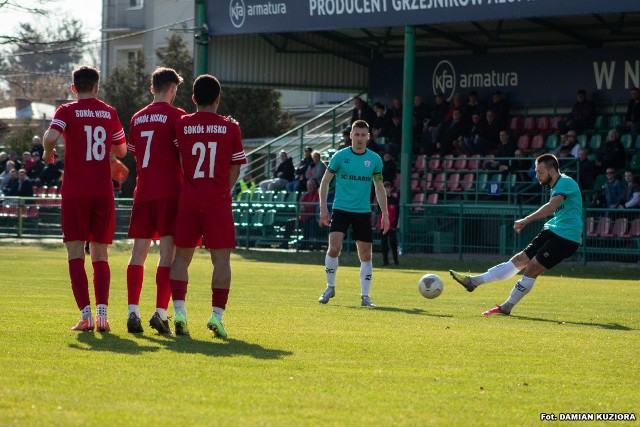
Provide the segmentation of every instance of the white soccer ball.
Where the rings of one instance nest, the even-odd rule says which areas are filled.
[[[434,274],[426,274],[422,276],[418,282],[418,289],[422,296],[428,299],[433,299],[438,297],[442,293],[443,289],[443,282],[440,277]]]

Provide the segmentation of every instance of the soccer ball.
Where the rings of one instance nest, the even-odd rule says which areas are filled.
[[[443,283],[440,277],[434,274],[426,274],[422,276],[418,282],[418,289],[422,296],[428,299],[433,299],[437,297],[442,293],[443,289]]]

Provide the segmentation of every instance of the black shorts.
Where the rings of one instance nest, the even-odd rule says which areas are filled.
[[[371,219],[371,213],[355,213],[334,209],[332,213],[330,227],[330,232],[342,232],[346,235],[350,225],[352,228],[352,236],[353,240],[372,243],[373,241],[373,235]]]
[[[580,245],[579,243],[560,237],[549,230],[542,230],[523,251],[531,260],[535,256],[538,262],[548,270],[552,268],[563,260],[571,256],[576,252]]]

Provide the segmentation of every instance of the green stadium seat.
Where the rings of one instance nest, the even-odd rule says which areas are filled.
[[[557,134],[552,133],[547,136],[545,144],[545,149],[548,151],[552,151],[556,149],[557,148],[559,139]]]
[[[600,150],[602,143],[602,136],[599,134],[595,134],[591,136],[588,147],[592,152],[595,152]]]
[[[595,119],[594,124],[594,129],[597,131],[603,131],[607,128],[607,124],[606,117],[602,115],[598,115]]]
[[[619,115],[613,115],[609,117],[608,125],[608,129],[614,129],[621,125],[623,121],[623,116]]]
[[[629,163],[629,169],[633,170],[636,174],[640,172],[640,152],[633,155]]]
[[[626,133],[625,134],[621,135],[621,143],[622,143],[624,147],[626,152],[628,153],[634,150],[632,134]]]
[[[577,141],[581,148],[587,148],[587,135],[585,134],[580,134],[578,135],[577,136]]]

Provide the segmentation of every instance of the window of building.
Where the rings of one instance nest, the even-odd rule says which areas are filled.
[[[138,9],[143,7],[143,1],[145,0],[129,0],[129,7]]]

